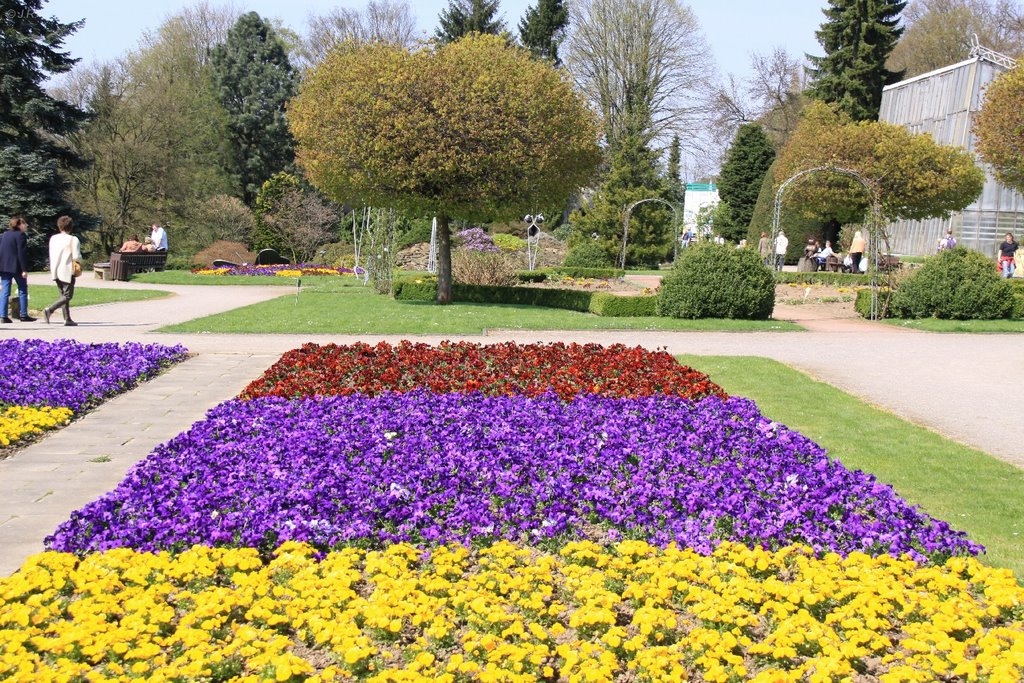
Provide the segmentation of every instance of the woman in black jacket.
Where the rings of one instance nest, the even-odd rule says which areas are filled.
[[[2,314],[1,323],[11,323],[12,321],[8,314],[12,280],[18,285],[20,322],[33,322],[35,318],[28,316],[27,276],[28,272],[27,243],[25,232],[28,226],[23,217],[15,216],[10,219],[8,229],[0,238],[0,310]]]

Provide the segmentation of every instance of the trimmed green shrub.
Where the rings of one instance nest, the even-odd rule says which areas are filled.
[[[1014,303],[1013,310],[1011,317],[1017,319],[1024,319],[1024,281],[1015,279],[1010,281],[1013,287],[1013,299]]]
[[[657,316],[657,297],[649,296],[621,296],[605,292],[595,292],[591,298],[589,311],[595,314],[607,317],[642,317]]]
[[[551,269],[544,268],[531,271],[517,271],[517,279],[523,283],[535,283],[544,282],[549,276]]]
[[[611,268],[612,264],[607,254],[596,241],[588,239],[581,241],[570,248],[565,258],[563,266],[568,267],[597,268]]]
[[[524,249],[527,245],[526,241],[519,237],[508,233],[495,233],[493,237],[494,244],[503,251],[518,251]]]
[[[783,284],[793,283],[798,284],[818,284],[832,286],[863,286],[870,285],[870,276],[865,274],[836,273],[832,272],[775,272],[776,283]]]
[[[774,306],[775,280],[772,272],[755,251],[707,242],[700,242],[684,249],[675,268],[663,279],[658,299],[658,311],[660,315],[681,318],[769,319]]]
[[[593,292],[561,289],[475,285],[467,285],[455,283],[452,290],[452,299],[456,301],[478,303],[523,305],[544,306],[588,313]]]
[[[608,267],[597,268],[595,267],[575,267],[563,265],[550,269],[550,277],[555,278],[566,277],[566,276],[578,279],[583,278],[606,279],[620,278],[625,275],[625,271],[621,269]]]
[[[941,252],[930,258],[901,284],[894,294],[889,313],[890,317],[955,319],[955,320],[1007,318],[1013,313],[1014,304],[1012,284],[1000,277],[992,260],[980,252],[959,248]]]
[[[432,301],[436,300],[437,294],[437,282],[435,277],[414,278],[410,277],[400,278],[396,278],[394,282],[394,291],[393,295],[396,300],[409,301]]]
[[[856,312],[864,318],[871,318],[871,305],[872,293],[870,287],[864,287],[857,290],[854,306]],[[893,318],[891,307],[893,292],[887,288],[879,288],[878,311],[879,317]]]

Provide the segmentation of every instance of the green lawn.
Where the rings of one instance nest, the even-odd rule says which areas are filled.
[[[1011,568],[1019,578],[1024,576],[1024,472],[978,450],[955,443],[927,429],[912,424],[773,360],[749,357],[716,357],[681,356],[680,361],[708,374],[729,392],[755,399],[762,413],[812,438],[847,467],[871,472],[882,482],[892,485],[904,498],[968,534],[987,548],[986,561],[992,565]]]
[[[799,326],[784,321],[682,320],[658,317],[628,318],[601,317],[585,313],[542,307],[461,303],[439,306],[429,302],[398,301],[375,293],[368,288],[350,286],[347,279],[331,278],[315,282],[308,288],[303,277],[303,290],[298,296],[290,294],[262,303],[162,328],[160,332],[195,333],[427,334],[479,334],[488,329],[566,330],[617,329],[752,331],[783,331],[800,330]]]
[[[1000,320],[942,320],[935,318],[909,320],[905,319],[887,319],[882,321],[893,326],[910,328],[929,332],[946,333],[1024,333],[1024,319]]]
[[[131,282],[155,284],[188,285],[256,286],[272,286],[295,287],[297,278],[278,276],[236,276],[214,275],[198,275],[182,270],[166,270],[168,271],[142,273],[132,276]],[[353,276],[305,276],[301,278],[304,288],[315,287],[341,287],[345,286],[362,287],[362,280]]]
[[[159,298],[170,296],[170,292],[155,290],[133,290],[100,288],[76,285],[71,305],[74,308],[91,305],[120,302],[127,302]],[[58,299],[59,295],[56,285],[30,285],[28,290],[30,298],[29,307],[33,311],[40,311],[44,308]]]

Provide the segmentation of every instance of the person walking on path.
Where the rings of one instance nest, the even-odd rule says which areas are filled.
[[[1012,233],[1006,233],[1004,242],[1000,243],[999,250],[998,265],[1004,278],[1013,278],[1016,264],[1016,252],[1019,246]]]
[[[22,216],[13,216],[9,222],[8,229],[0,238],[0,310],[2,314],[0,321],[5,324],[12,323],[9,313],[9,303],[12,281],[17,284],[19,304],[19,321],[24,322],[31,322],[37,319],[28,315],[27,277],[28,273],[27,240],[25,233],[27,223]]]
[[[783,230],[780,229],[775,241],[775,271],[782,271],[784,265],[785,257],[788,247],[788,239],[785,235]]]
[[[863,255],[866,250],[866,241],[863,237],[861,231],[857,230],[855,233],[850,245],[849,254],[852,260],[852,272],[857,273],[861,272],[860,263]]]
[[[759,253],[763,261],[766,266],[771,266],[771,242],[767,232],[761,232],[758,247]]]
[[[50,316],[58,309],[62,310],[65,326],[77,326],[70,316],[70,301],[73,297],[76,274],[75,270],[77,264],[80,274],[80,262],[82,258],[79,239],[71,234],[73,227],[73,219],[68,216],[61,216],[57,222],[59,232],[51,237],[49,244],[49,257],[51,274],[60,292],[60,298],[42,311],[46,322],[50,323]]]

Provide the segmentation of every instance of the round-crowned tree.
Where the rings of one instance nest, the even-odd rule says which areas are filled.
[[[340,204],[386,206],[411,214],[438,217],[438,303],[448,303],[452,293],[450,222],[453,218],[485,222],[521,217],[524,207],[557,206],[590,180],[601,158],[597,118],[565,74],[498,36],[473,34],[448,44],[412,50],[379,43],[340,45],[304,78],[299,94],[289,105],[289,123],[298,145],[297,160],[315,187]]]
[[[773,273],[763,262],[755,250],[738,248],[707,242],[700,242],[685,249],[671,273],[663,279],[658,299],[658,315],[681,318],[769,319],[774,305],[775,282]]]
[[[924,265],[905,280],[894,293],[890,306],[890,317],[917,318],[935,317],[942,319],[996,319],[1009,317],[1014,311],[1013,286],[1001,278],[992,260],[980,252],[959,248],[943,251],[929,258]]]

